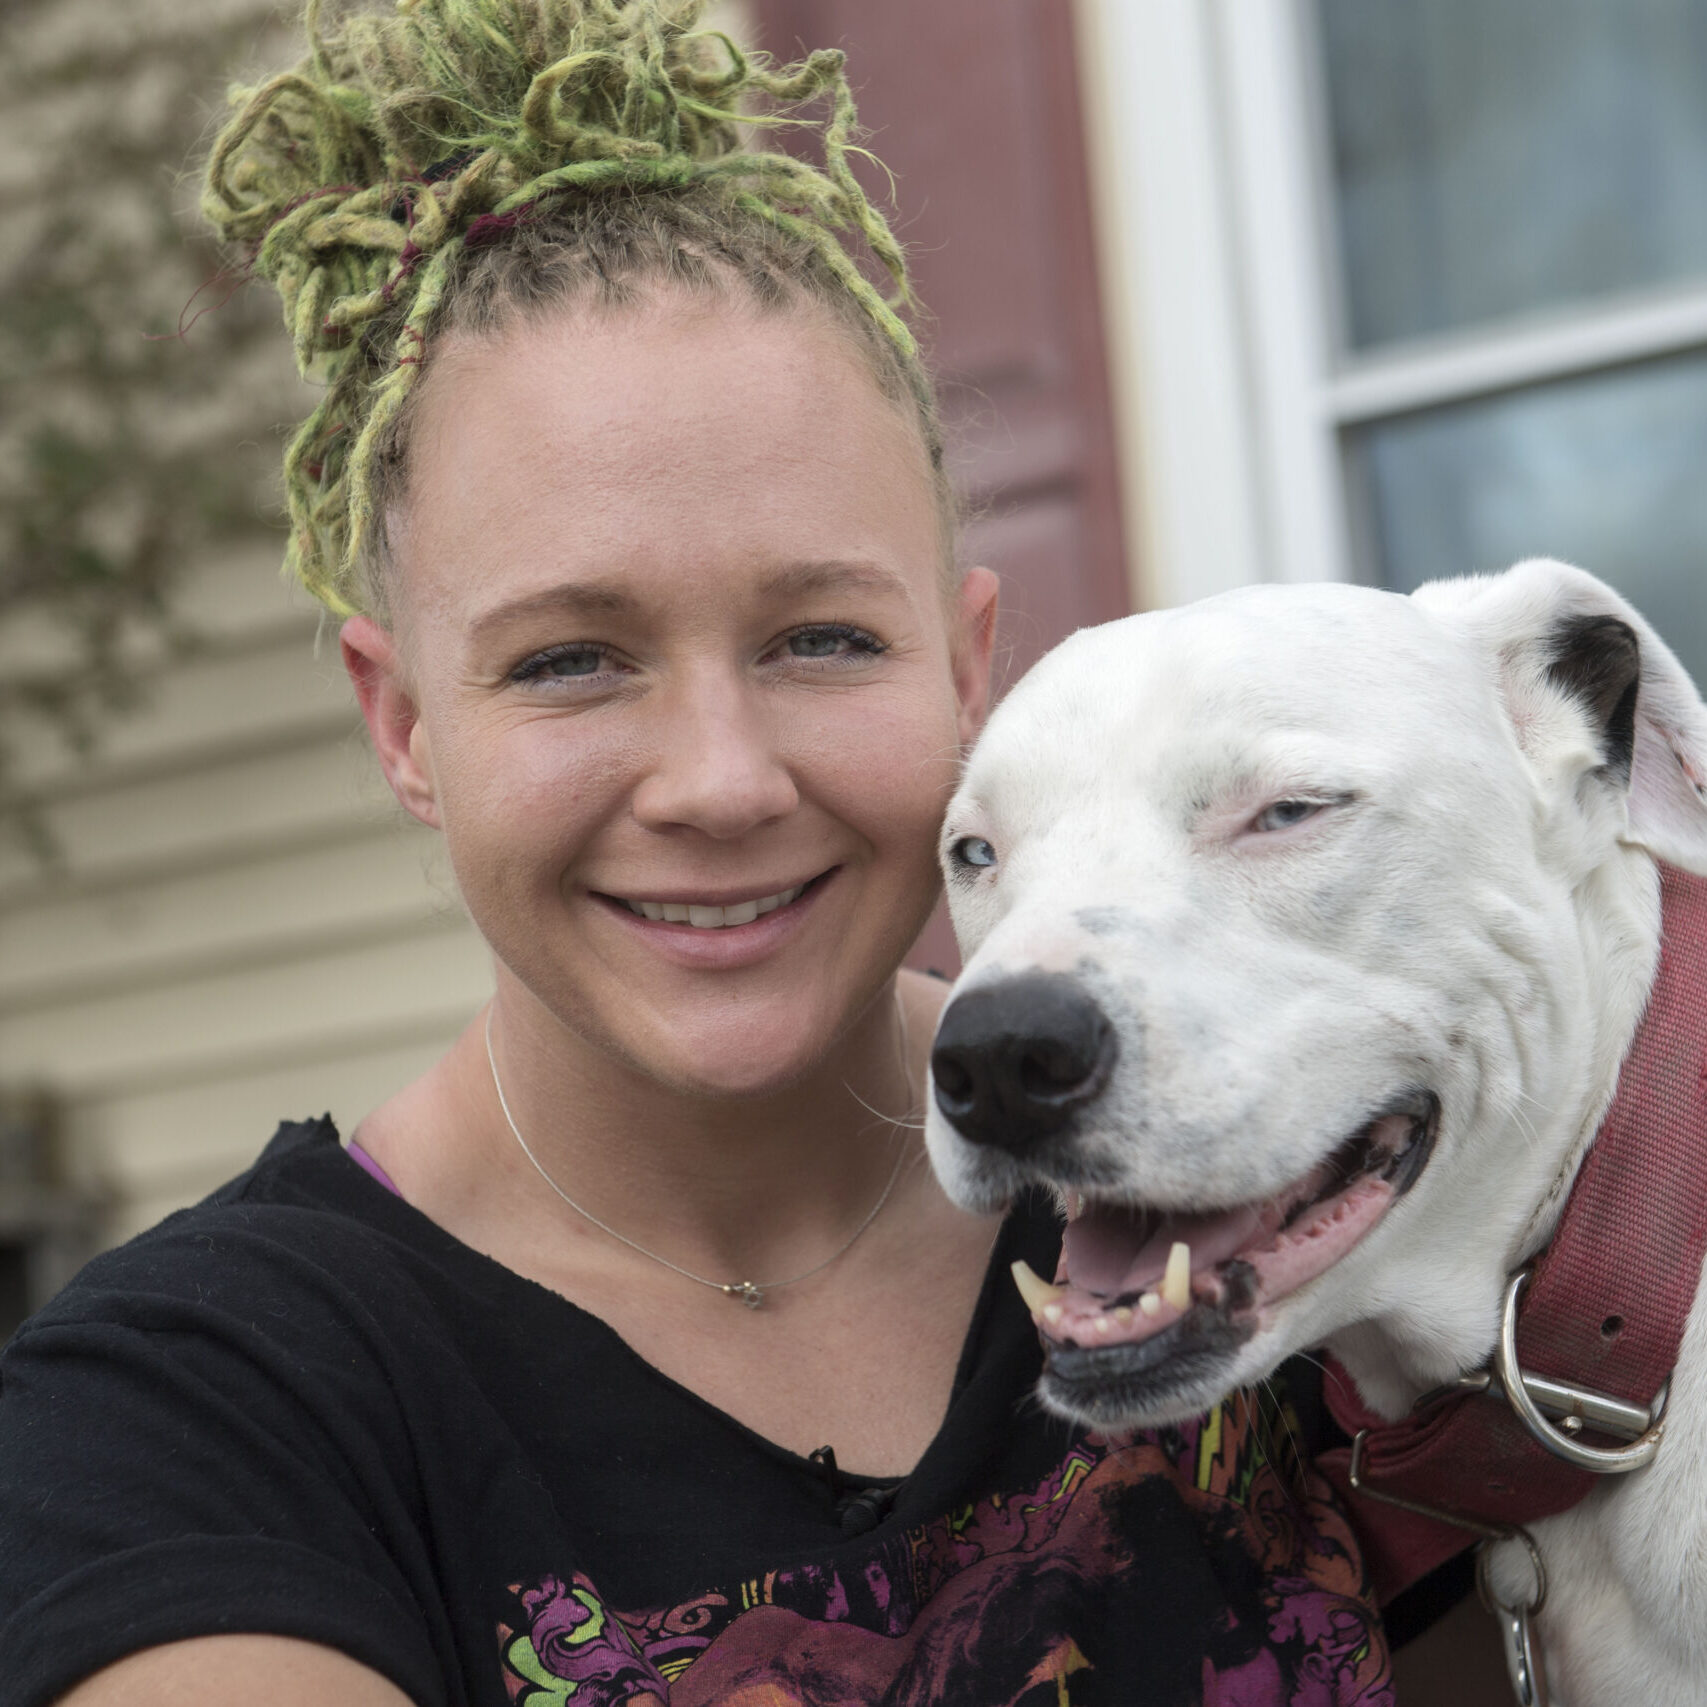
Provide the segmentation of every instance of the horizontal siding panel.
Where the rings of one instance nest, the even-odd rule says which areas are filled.
[[[239,963],[244,957],[271,963],[336,941],[340,934],[389,929],[456,910],[455,891],[436,856],[442,844],[430,831],[408,833],[382,824],[356,840],[239,863],[225,868],[0,912],[0,1014],[87,998],[119,984],[133,988]]]
[[[202,562],[175,580],[171,606],[175,622],[201,641],[227,645],[249,642],[289,627],[311,639],[320,620],[319,608],[303,590],[285,580],[279,571],[285,536],[282,530],[274,537],[266,537]],[[85,654],[76,635],[66,624],[27,609],[8,616],[0,628],[0,679],[34,676],[85,663]],[[156,630],[144,628],[132,649],[141,660],[156,656],[162,644]]]
[[[267,752],[210,764],[170,778],[111,785],[49,806],[42,815],[60,862],[50,871],[20,849],[0,846],[0,909],[37,904],[65,890],[111,887],[173,870],[196,869],[266,854],[271,848],[309,845],[363,826],[403,819],[362,736],[337,727]]]
[[[336,618],[323,617],[321,607],[298,585],[285,579],[280,570],[287,538],[282,526],[276,533],[196,565],[182,580],[174,609],[182,613],[181,619],[196,635],[226,642],[280,629],[283,622],[294,621],[310,634],[324,621],[329,625],[320,650],[335,659]]]
[[[316,1059],[159,1092],[117,1097],[80,1105],[73,1113],[80,1171],[112,1188],[123,1202],[171,1200],[172,1207],[195,1201],[251,1164],[281,1119],[307,1119],[330,1111],[346,1137],[369,1111],[429,1069],[453,1042],[459,1027],[439,1024],[420,1038],[338,1058]]]
[[[471,1013],[492,987],[489,951],[470,925],[458,918],[431,919],[412,936],[388,943],[370,943],[280,966],[247,969],[49,1010],[0,1018],[0,1076],[12,1082],[41,1081],[76,1099],[208,1078],[338,1052],[341,1039],[452,1022],[455,1015]]]
[[[284,730],[353,730],[360,719],[334,645],[314,657],[313,626],[294,623],[254,646],[214,649],[182,660],[147,683],[141,708],[109,723],[96,754],[86,762],[69,752],[62,741],[48,737],[20,747],[12,785],[26,791],[84,791],[143,767],[180,766],[188,759],[216,760],[251,742],[275,743]]]

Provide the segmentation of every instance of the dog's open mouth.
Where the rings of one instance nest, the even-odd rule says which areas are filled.
[[[1432,1093],[1416,1092],[1390,1103],[1304,1176],[1268,1199],[1207,1213],[1175,1213],[1126,1202],[1083,1200],[1070,1191],[1060,1267],[1052,1286],[1019,1263],[1014,1276],[1056,1362],[1079,1363],[1063,1352],[1144,1346],[1146,1368],[1167,1360],[1170,1345],[1228,1348],[1248,1337],[1262,1308],[1290,1295],[1335,1264],[1370,1231],[1425,1167],[1436,1135],[1440,1103]]]

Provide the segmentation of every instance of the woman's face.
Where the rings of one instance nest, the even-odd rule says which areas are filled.
[[[345,652],[393,789],[416,816],[442,827],[465,902],[505,968],[575,1035],[651,1080],[697,1095],[759,1094],[798,1079],[875,999],[924,922],[937,891],[933,844],[962,746],[983,713],[995,584],[983,570],[946,592],[930,477],[916,424],[882,393],[836,333],[811,312],[770,313],[666,293],[622,312],[577,310],[439,353],[414,427],[409,507],[391,523],[397,574],[395,633],[356,617],[344,629]]]

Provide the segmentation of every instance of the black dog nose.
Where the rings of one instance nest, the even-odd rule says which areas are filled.
[[[1028,974],[976,989],[952,1000],[942,1015],[931,1058],[935,1100],[943,1115],[970,1141],[1019,1153],[1057,1130],[1104,1089],[1118,1051],[1115,1031],[1098,1003],[1071,976]]]

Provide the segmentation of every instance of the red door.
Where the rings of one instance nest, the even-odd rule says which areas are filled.
[[[955,477],[974,507],[965,555],[998,571],[1004,588],[1000,648],[1009,680],[1074,628],[1120,616],[1130,609],[1071,26],[1072,8],[1061,0],[756,0],[761,45],[783,60],[810,48],[843,45],[871,146],[896,177],[900,235],[909,248],[917,291],[936,322],[926,329],[941,387]],[[912,961],[951,970],[959,964],[941,918],[928,929]]]

